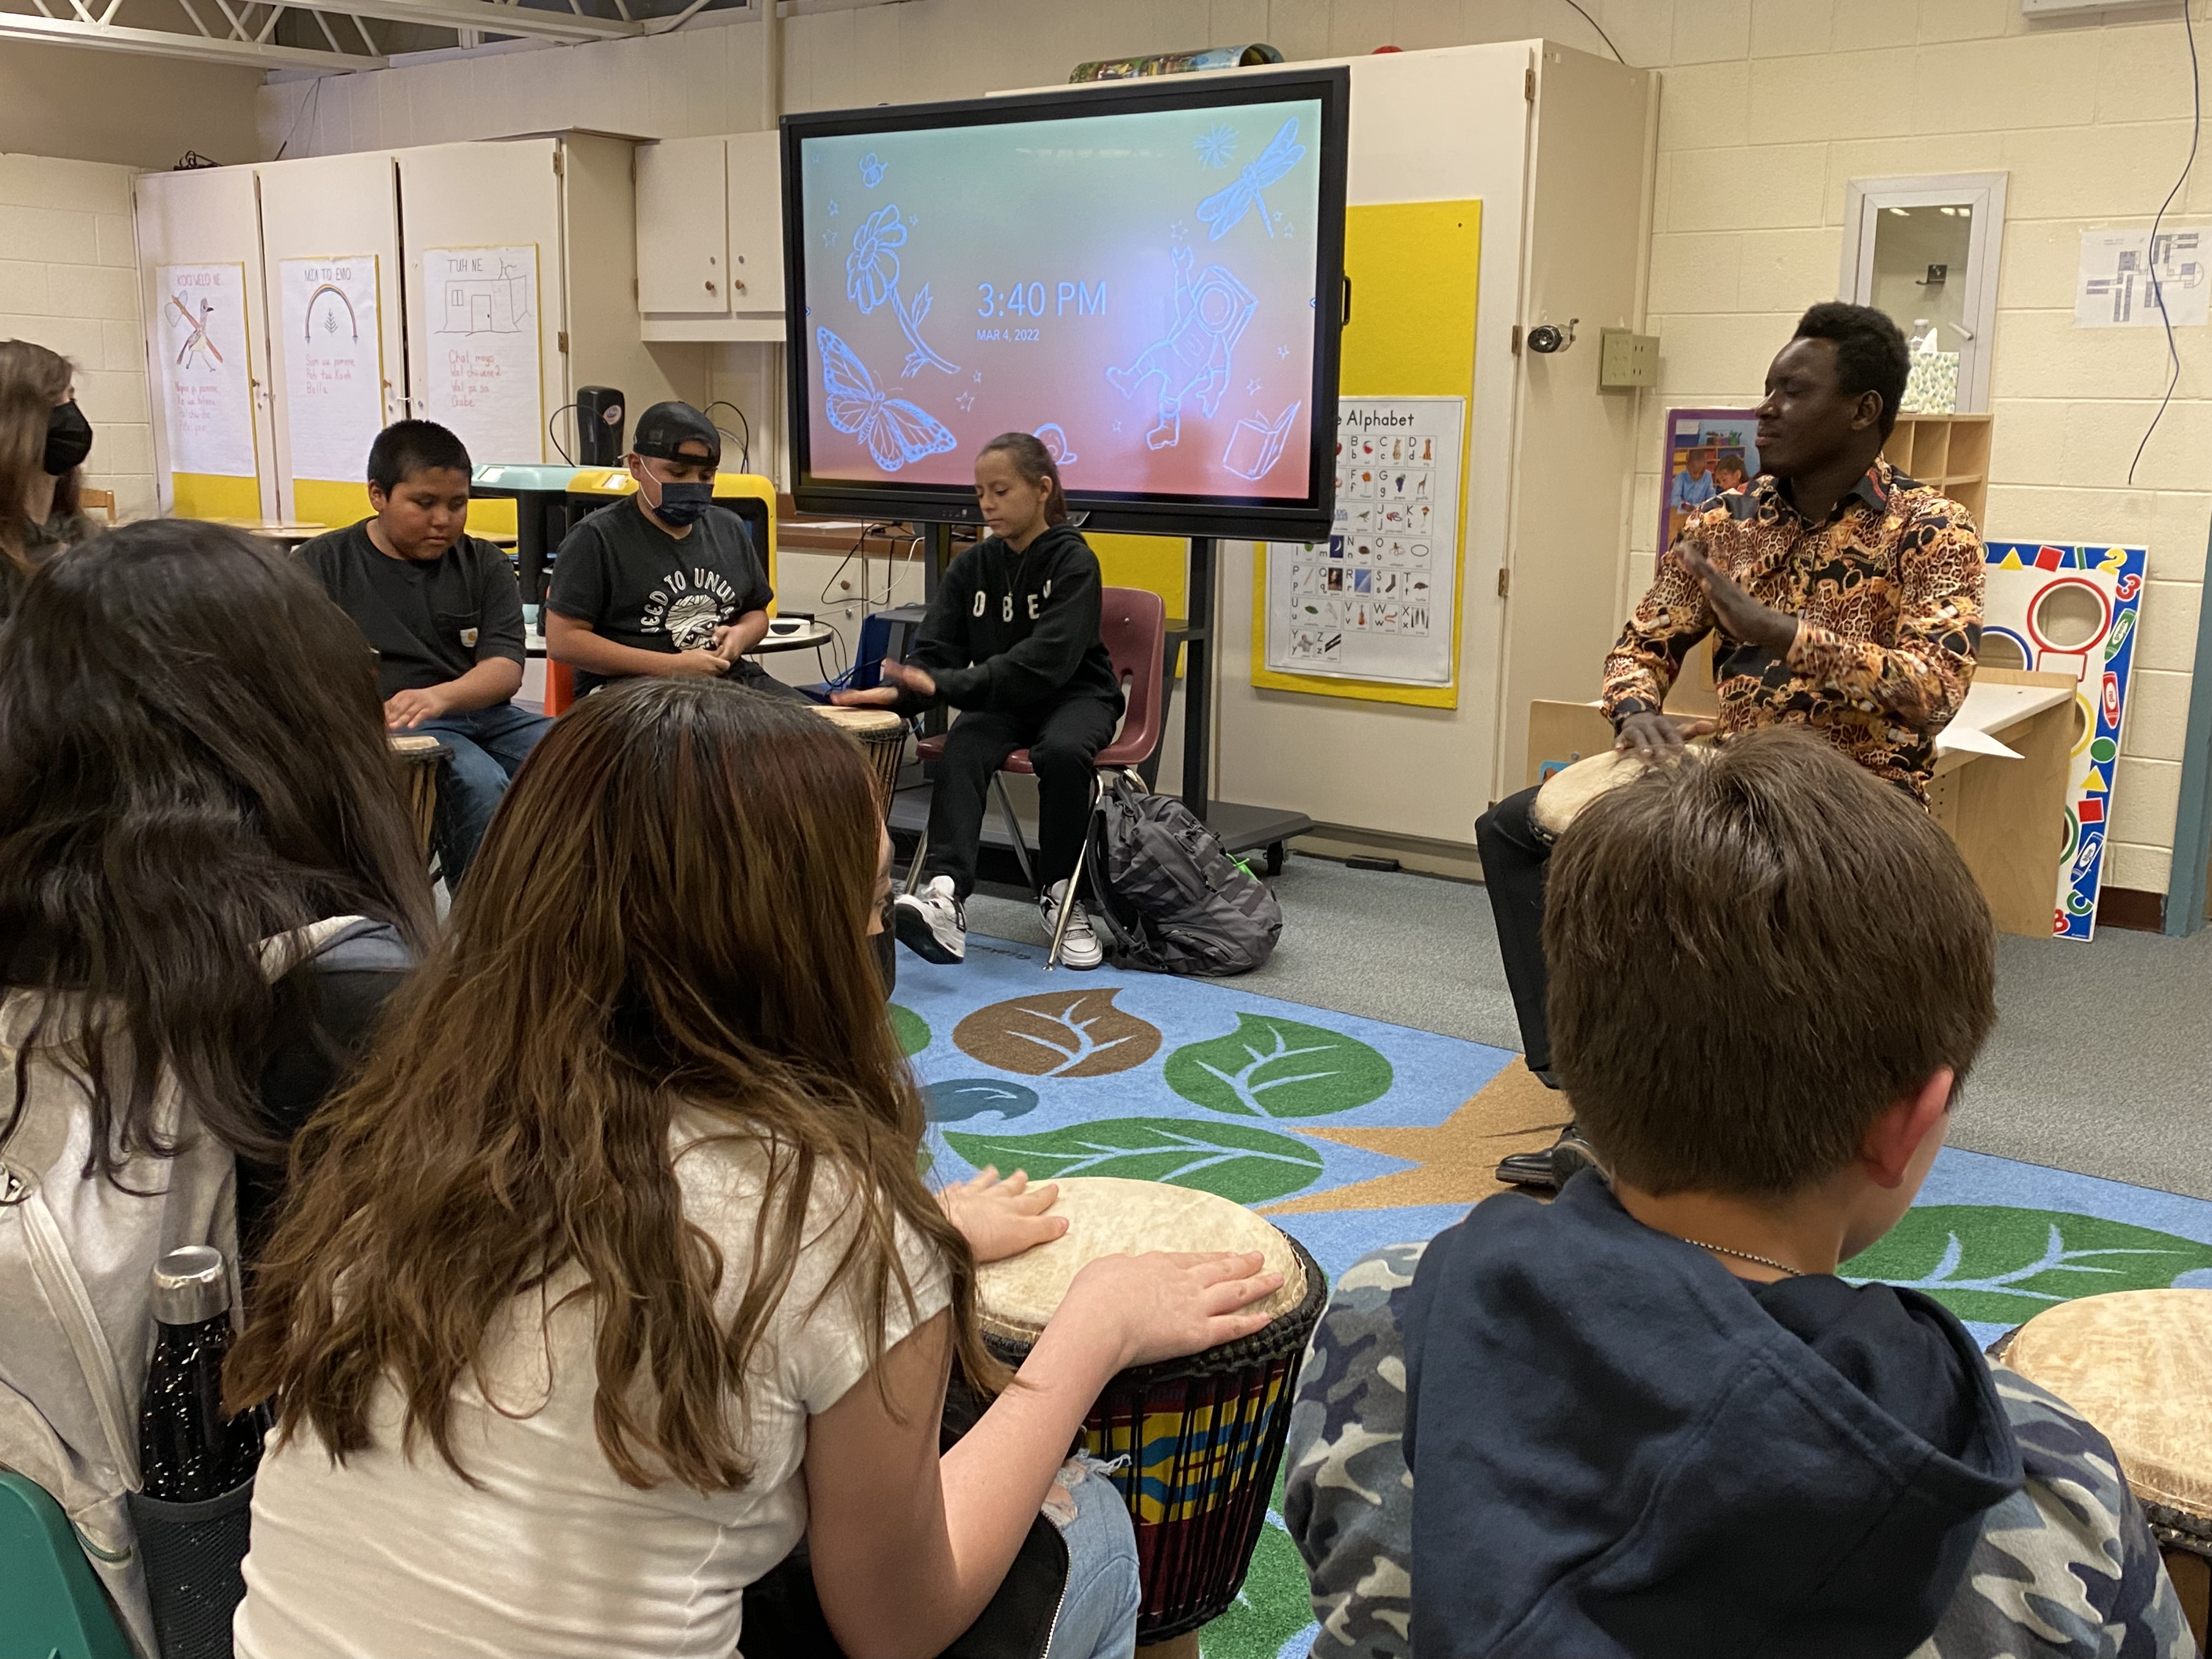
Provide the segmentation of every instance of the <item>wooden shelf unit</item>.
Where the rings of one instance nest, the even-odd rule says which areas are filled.
[[[1986,414],[1900,414],[1882,456],[1917,481],[1936,487],[1969,511],[1977,526],[1986,533],[1986,500],[1993,417]]]

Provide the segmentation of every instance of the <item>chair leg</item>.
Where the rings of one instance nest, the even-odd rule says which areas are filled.
[[[1034,897],[1042,896],[1019,823],[1003,781],[1004,773],[994,772],[992,782],[1003,817],[1026,884]]]
[[[1081,890],[1090,842],[1089,819],[1086,816],[1085,832],[1079,844],[1077,860],[1068,878],[1058,913],[1045,966],[1048,973],[1057,967],[1063,951],[1065,935],[1068,926],[1071,905],[1077,901]],[[1091,792],[1091,811],[1095,814],[1100,793],[1100,781],[1094,772]]]
[[[928,847],[928,831],[926,824],[918,837],[916,847],[905,877],[902,891],[910,895],[917,890],[923,863]]]

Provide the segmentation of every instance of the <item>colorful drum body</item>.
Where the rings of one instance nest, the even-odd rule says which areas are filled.
[[[1992,1357],[2071,1405],[2111,1441],[2124,1474],[2162,1547],[2212,1558],[2212,1444],[2207,1443],[2204,1407],[2206,1355],[2212,1352],[2212,1290],[2168,1289],[2115,1292],[2078,1298],[2042,1311],[1992,1349]]]
[[[1607,750],[1586,757],[1555,773],[1540,786],[1530,811],[1533,826],[1540,834],[1555,842],[1592,801],[1636,780],[1660,762],[1647,761],[1632,750]],[[1684,758],[1704,761],[1707,751],[1702,745],[1686,744],[1681,752]]]
[[[906,720],[889,709],[816,705],[814,711],[853,737],[864,749],[874,772],[884,810],[887,814],[903,760],[908,726]]]
[[[404,732],[387,732],[388,746],[403,771],[403,787],[421,849],[428,859],[434,836],[441,764],[450,757],[451,750],[433,735]]]
[[[1062,1180],[1052,1213],[1069,1216],[1070,1231],[1059,1240],[979,1270],[979,1299],[985,1343],[1002,1361],[1018,1366],[1082,1266],[1099,1255],[1152,1251],[1258,1250],[1285,1284],[1259,1306],[1274,1318],[1256,1334],[1193,1356],[1122,1372],[1110,1381],[1085,1419],[1085,1449],[1103,1461],[1128,1460],[1107,1475],[1125,1497],[1134,1523],[1142,1595],[1137,1638],[1142,1644],[1179,1636],[1222,1614],[1235,1601],[1265,1519],[1282,1455],[1297,1372],[1328,1294],[1322,1273],[1302,1245],[1228,1199],[1160,1183],[1103,1177]]]

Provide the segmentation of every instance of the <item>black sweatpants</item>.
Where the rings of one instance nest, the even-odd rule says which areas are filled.
[[[1031,714],[975,709],[960,714],[950,729],[933,786],[923,878],[948,875],[963,901],[972,889],[987,793],[992,775],[1015,749],[1026,748],[1037,776],[1040,823],[1036,876],[1045,889],[1073,874],[1091,805],[1093,757],[1112,740],[1120,714],[1113,703],[1082,696],[1045,706]]]
[[[1514,1002],[1528,1068],[1548,1071],[1552,1060],[1545,1005],[1547,977],[1541,942],[1545,876],[1553,843],[1535,830],[1530,815],[1538,791],[1530,787],[1499,801],[1476,822],[1476,837],[1507,981]]]

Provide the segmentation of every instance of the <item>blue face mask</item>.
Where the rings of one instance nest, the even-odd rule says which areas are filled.
[[[709,481],[696,482],[664,482],[661,485],[660,500],[652,507],[654,514],[665,523],[679,528],[695,524],[704,514],[713,500],[713,484]]]

